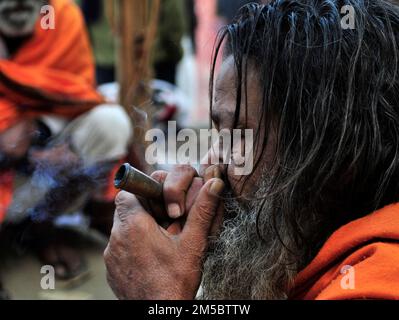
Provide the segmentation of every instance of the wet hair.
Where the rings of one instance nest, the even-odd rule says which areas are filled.
[[[262,96],[262,111],[259,117],[259,126],[264,126],[268,135],[274,127],[276,148],[275,156],[267,170],[270,177],[270,188],[264,196],[272,204],[274,219],[273,226],[264,224],[259,210],[257,229],[260,237],[271,226],[278,234],[282,225],[287,226],[297,246],[308,245],[315,250],[324,242],[329,234],[345,223],[368,214],[379,208],[399,200],[399,78],[398,71],[399,11],[397,6],[389,2],[380,0],[277,0],[264,5],[250,4],[243,7],[235,21],[221,30],[216,43],[210,82],[212,103],[216,60],[223,47],[225,57],[233,56],[237,82],[235,124],[242,111],[241,102],[247,99],[247,74],[256,71],[259,76],[259,91]],[[341,22],[347,14],[340,12],[345,5],[354,9],[354,29],[344,28]],[[261,137],[258,129],[255,140],[259,141],[260,155],[256,160],[255,167],[259,165],[266,149],[267,137]]]

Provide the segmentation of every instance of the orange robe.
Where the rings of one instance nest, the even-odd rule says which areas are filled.
[[[79,8],[71,0],[51,0],[50,4],[55,9],[55,29],[44,30],[41,26],[41,16],[38,21],[33,36],[9,59],[0,61],[0,133],[15,124],[20,118],[33,117],[44,114],[53,114],[73,118],[101,103],[103,99],[95,90],[94,64],[84,21]],[[12,198],[12,172],[0,173],[0,223]]]
[[[315,258],[297,277],[292,295],[293,299],[319,300],[352,299],[399,299],[399,204],[391,204],[367,216],[352,222],[342,227],[332,234]],[[352,267],[350,271],[345,266]]]

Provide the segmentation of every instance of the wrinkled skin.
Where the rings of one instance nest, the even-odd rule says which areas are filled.
[[[167,229],[159,226],[149,212],[146,211],[135,196],[126,192],[119,193],[116,200],[117,207],[114,218],[114,224],[111,238],[105,253],[105,260],[108,270],[108,281],[116,296],[121,299],[192,299],[200,284],[201,276],[202,258],[207,249],[208,243],[207,237],[218,229],[223,211],[219,197],[224,187],[223,181],[208,173],[204,178],[204,182],[197,191],[198,195],[187,215],[187,219],[183,226],[182,220],[175,220]],[[167,205],[178,202],[182,208],[183,213],[189,205],[185,202],[185,196],[196,173],[194,169],[188,166],[178,166],[169,173],[158,171],[151,176],[164,184],[165,201]],[[169,216],[175,216],[176,212],[169,211]]]

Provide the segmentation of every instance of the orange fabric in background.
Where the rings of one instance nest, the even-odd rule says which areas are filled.
[[[20,118],[37,116],[41,114],[54,114],[73,118],[85,112],[103,102],[103,98],[95,91],[95,74],[94,63],[83,17],[78,7],[73,1],[65,0],[51,0],[50,4],[55,10],[55,29],[44,30],[41,26],[41,16],[38,21],[33,36],[9,59],[0,61],[0,133],[15,124]],[[12,195],[12,180],[8,173],[0,173],[0,223]]]
[[[292,295],[293,299],[319,300],[342,299],[399,299],[399,204],[394,204],[385,207],[363,218],[353,221],[337,230],[326,242],[316,257],[297,277]],[[344,266],[351,266],[354,274],[354,289],[348,288],[348,273],[340,272]]]
[[[102,101],[102,97],[95,91],[95,74],[92,53],[82,15],[78,7],[72,1],[64,0],[53,0],[49,2],[55,9],[55,29],[44,30],[41,26],[41,16],[37,22],[34,34],[18,51],[10,60],[0,60],[0,131],[5,130],[16,122],[21,117],[47,113],[74,117],[88,110]]]

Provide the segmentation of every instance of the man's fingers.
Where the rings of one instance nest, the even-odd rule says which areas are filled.
[[[206,241],[211,231],[215,217],[217,215],[220,202],[220,196],[224,188],[224,183],[221,179],[213,178],[206,183],[201,190],[187,218],[187,220],[182,233],[182,238],[189,241],[194,244],[201,245]]]
[[[188,212],[191,208],[193,205],[198,194],[204,183],[202,178],[197,177],[192,180],[192,181],[188,189],[185,194],[185,211]],[[157,181],[161,183],[164,183],[169,173],[169,172],[161,170],[159,170],[154,172],[151,176],[153,178]],[[212,176],[208,178],[208,181],[211,177],[212,179]],[[218,176],[213,176],[216,177],[220,177]]]
[[[116,210],[115,211],[114,222],[125,222],[128,217],[140,211],[140,210],[144,211],[144,209],[138,200],[136,196],[130,193],[124,191],[120,191],[117,195],[115,199]]]
[[[134,233],[142,238],[147,235],[150,235],[152,231],[157,224],[153,217],[145,210],[135,195],[133,195],[127,192],[121,191],[117,196],[115,201],[116,207],[114,218],[114,225],[113,230],[119,230],[123,229]]]
[[[206,182],[211,179],[213,178],[217,178],[221,179],[222,177],[221,171],[219,165],[213,165],[211,166],[210,166],[204,171],[203,176],[204,181]]]
[[[143,203],[147,206],[153,217],[158,220],[158,222],[165,220],[168,220],[169,216],[167,214],[164,207],[164,203],[149,199],[145,199]],[[168,177],[169,172],[162,170],[157,170],[151,174],[151,177],[158,182],[162,184],[163,184],[166,179],[167,175]]]
[[[188,165],[180,165],[175,167],[174,167],[172,171],[168,174],[164,182],[163,190],[164,192],[164,197],[166,208],[170,217],[176,219],[180,217],[184,214],[185,210],[186,193],[190,186],[194,177],[197,176],[196,170],[192,167]]]
[[[190,211],[196,200],[200,191],[204,184],[204,183],[203,179],[198,177],[193,179],[188,191],[187,192],[185,196],[185,213],[190,212]]]
[[[219,165],[215,165],[208,167],[203,173],[203,174],[202,178],[194,178],[186,195],[186,212],[189,212],[194,204],[196,200],[201,189],[206,182],[213,178],[217,178],[221,179],[222,176],[221,173]]]
[[[164,187],[165,198],[172,203],[177,202],[181,211],[180,215],[190,211],[200,190],[205,182],[213,178],[221,178],[221,173],[219,165],[213,165],[204,170],[203,178],[195,177],[197,174],[194,168],[187,166],[183,166],[177,167],[175,171],[169,172],[161,170],[155,172],[150,176],[162,184],[168,179],[168,183]],[[174,214],[173,208],[172,208],[168,210],[169,217],[174,218],[180,217],[176,214]],[[173,180],[182,174],[184,178],[183,182]],[[176,175],[176,170],[184,169],[182,173]],[[173,182],[172,188],[169,188],[169,181]],[[184,205],[180,206],[180,200],[184,201]],[[189,180],[193,175],[194,177],[191,182]],[[170,207],[169,203],[165,204]],[[181,190],[187,188],[187,190]],[[176,201],[175,198],[179,198]]]
[[[168,172],[163,170],[157,170],[151,174],[151,177],[156,180],[156,181],[160,183],[164,183],[165,180],[168,174]]]

